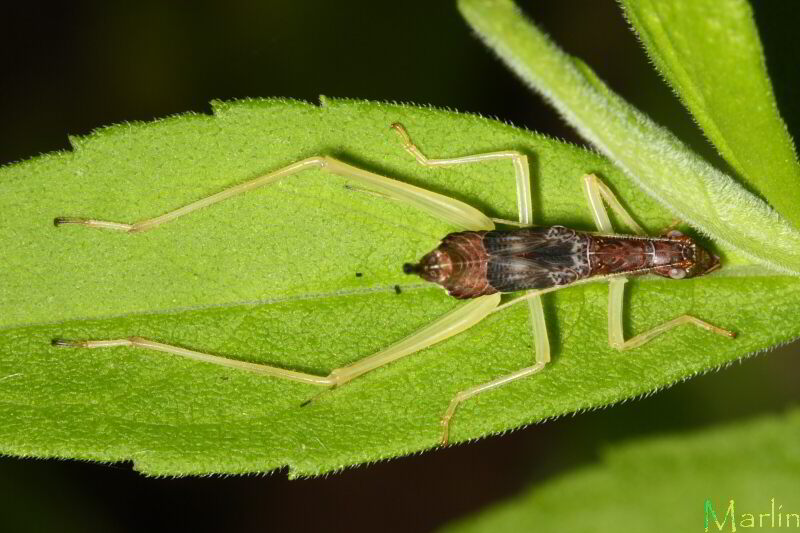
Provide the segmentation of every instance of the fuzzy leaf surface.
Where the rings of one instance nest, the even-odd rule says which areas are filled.
[[[590,171],[604,178],[642,225],[654,233],[670,223],[672,216],[639,191],[607,160],[592,153],[488,119],[431,109],[353,101],[327,101],[320,107],[296,101],[262,100],[215,105],[213,116],[185,115],[151,123],[117,125],[75,140],[73,152],[51,154],[0,169],[0,241],[4,250],[0,305],[0,452],[15,455],[134,462],[135,469],[154,475],[257,472],[289,466],[291,476],[312,475],[435,447],[440,434],[439,421],[451,398],[459,391],[529,365],[533,355],[527,308],[521,305],[493,315],[465,333],[364,376],[300,408],[320,389],[136,348],[78,349],[50,347],[51,338],[100,339],[136,335],[219,355],[321,374],[367,356],[412,332],[459,304],[439,290],[402,273],[401,265],[431,250],[452,228],[411,207],[349,187],[347,179],[311,170],[196,212],[145,233],[127,234],[75,226],[52,227],[55,216],[77,216],[131,222],[157,215],[317,153],[461,199],[494,217],[516,218],[513,171],[508,161],[425,169],[408,155],[389,125],[399,120],[429,157],[446,157],[513,148],[530,155],[536,222],[593,230],[579,177]],[[800,304],[800,282],[743,260],[724,246],[716,248],[726,266],[717,275],[689,280],[642,279],[629,285],[628,332],[639,332],[687,311],[740,334],[734,341],[684,326],[628,354],[609,349],[606,334],[606,285],[601,283],[569,288],[544,298],[555,362],[543,373],[470,400],[459,409],[451,429],[454,442],[472,439],[574,411],[605,405],[651,391],[800,335],[800,326],[792,316]]]
[[[636,1],[624,0],[622,4],[628,19],[635,29],[655,66],[675,90],[710,140],[742,179],[762,196],[796,227],[800,226],[800,168],[793,143],[780,116],[768,75],[763,52],[750,6],[746,0],[702,0]]]
[[[562,51],[545,35],[527,20],[511,0],[459,0],[459,7],[467,21],[490,48],[530,86],[542,94],[580,134],[616,163],[639,187],[681,219],[719,242],[723,242],[749,258],[771,268],[800,275],[800,232],[762,200],[702,159],[673,135],[610,90],[586,64]]]

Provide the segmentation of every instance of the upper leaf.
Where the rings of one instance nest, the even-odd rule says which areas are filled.
[[[624,10],[657,68],[672,86],[708,136],[742,180],[768,200],[779,212],[796,226],[800,226],[800,171],[793,143],[779,114],[768,75],[758,34],[748,2],[744,0],[623,0]]]
[[[753,260],[773,268],[796,274],[800,273],[800,233],[764,202],[699,157],[668,131],[656,124],[609,89],[585,64],[563,52],[523,16],[511,0],[460,0],[459,6],[466,19],[491,48],[527,83],[544,95],[581,134],[605,154],[645,191],[679,217],[713,238],[728,245]]]

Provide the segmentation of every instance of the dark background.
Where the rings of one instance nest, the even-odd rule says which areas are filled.
[[[428,104],[491,116],[577,143],[583,143],[540,99],[530,92],[477,41],[449,1],[407,0],[402,2],[298,0],[165,2],[149,0],[137,2],[10,3],[4,7],[0,46],[3,81],[0,90],[0,164],[21,160],[49,151],[68,149],[67,135],[83,135],[98,127],[124,121],[145,120],[188,111],[208,112],[210,99],[280,96],[316,101],[318,94]],[[69,461],[0,459],[0,528],[4,531],[134,531],[146,528],[254,531],[284,530],[425,531],[515,493],[525,486],[594,460],[603,447],[632,436],[695,428],[782,410],[799,402],[797,344],[675,386],[648,399],[527,428],[501,437],[350,470],[320,479],[288,481],[284,472],[227,478],[151,479],[133,472],[128,464],[104,465]],[[615,90],[716,163],[722,165],[689,116],[650,66],[614,1],[572,0],[537,3],[525,10],[568,51],[583,58]],[[800,128],[797,61],[800,45],[794,35],[797,3],[760,1],[753,4],[778,102],[794,139]]]

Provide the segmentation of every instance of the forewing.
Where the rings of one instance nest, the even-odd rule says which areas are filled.
[[[491,255],[503,256],[514,255],[524,255],[529,252],[547,247],[555,244],[550,235],[552,228],[546,227],[537,227],[515,230],[500,230],[490,231],[486,233],[483,240],[486,251]]]
[[[501,255],[491,258],[488,264],[488,275],[491,285],[500,292],[512,292],[531,289],[541,289],[571,283],[578,280],[579,276],[570,263],[566,265],[561,256],[538,255],[532,254],[527,257]]]
[[[587,237],[579,232],[559,226],[542,228],[526,228],[522,230],[488,232],[484,238],[484,244],[489,255],[487,274],[491,285],[501,292],[511,292],[529,289],[540,289],[572,283],[589,275],[588,261],[586,257]]]

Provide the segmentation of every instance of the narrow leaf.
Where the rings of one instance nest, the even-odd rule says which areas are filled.
[[[488,45],[529,85],[543,94],[581,134],[605,154],[645,191],[679,217],[713,238],[730,246],[751,259],[773,268],[796,274],[800,272],[800,233],[762,201],[701,159],[669,132],[657,125],[605,86],[586,65],[564,53],[522,15],[511,0],[460,0],[459,5],[463,15]]]
[[[722,155],[745,182],[765,198],[796,227],[800,226],[800,168],[793,143],[780,116],[768,76],[761,45],[750,6],[746,0],[646,0],[638,1],[622,0],[626,15],[637,32],[654,64],[673,88]]]
[[[368,374],[301,407],[320,389],[136,348],[77,349],[50,347],[51,338],[102,339],[136,335],[215,354],[320,374],[363,358],[412,332],[459,304],[439,290],[403,274],[401,266],[432,249],[451,228],[418,210],[347,185],[349,180],[313,170],[196,212],[145,233],[127,234],[74,226],[52,227],[55,216],[79,216],[130,222],[157,215],[314,154],[329,154],[348,163],[458,198],[495,217],[516,218],[514,173],[508,162],[426,169],[408,155],[389,125],[399,120],[429,156],[454,156],[513,148],[530,155],[536,223],[593,229],[579,179],[586,171],[600,174],[642,224],[654,233],[671,222],[672,216],[636,190],[612,164],[596,154],[491,120],[439,110],[351,101],[328,101],[321,107],[284,99],[217,104],[213,116],[188,115],[146,124],[119,124],[74,141],[75,151],[44,156],[0,170],[0,238],[4,266],[0,291],[0,447],[1,453],[132,462],[147,474],[174,475],[266,471],[288,465],[292,476],[310,475],[435,447],[440,435],[439,421],[451,398],[459,391],[531,364],[533,347],[527,310],[521,305],[493,315],[465,333]],[[555,361],[545,372],[467,401],[457,413],[452,428],[453,441],[472,439],[547,418],[640,395],[800,335],[800,324],[792,317],[800,304],[800,282],[731,257],[731,249],[720,247],[725,266],[718,275],[682,281],[643,279],[630,289],[629,332],[639,332],[687,311],[740,334],[734,341],[686,325],[628,354],[609,349],[606,336],[607,289],[603,283],[570,288],[546,297],[546,311]]]

